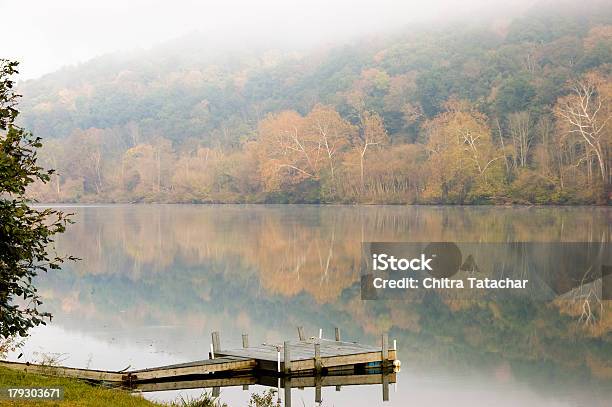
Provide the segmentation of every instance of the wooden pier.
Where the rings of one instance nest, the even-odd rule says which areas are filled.
[[[319,399],[321,386],[341,386],[379,383],[383,385],[383,400],[388,399],[388,384],[396,381],[395,372],[399,367],[395,345],[389,349],[387,335],[382,335],[379,347],[340,340],[340,331],[336,329],[335,340],[312,337],[308,339],[304,338],[303,329],[298,328],[299,341],[286,341],[281,344],[263,344],[249,347],[248,335],[242,334],[243,347],[236,349],[222,349],[219,332],[212,332],[212,343],[208,359],[153,368],[124,371],[106,371],[10,362],[0,362],[2,367],[38,374],[75,378],[129,388],[142,392],[212,387],[217,393],[220,387],[241,386],[245,389],[254,384],[283,388],[290,394],[290,388],[316,387]]]
[[[240,349],[221,350],[214,352],[215,357],[238,357],[256,361],[257,369],[266,372],[275,372],[281,375],[287,375],[298,372],[323,370],[338,367],[379,362],[393,365],[396,358],[396,351],[392,349],[387,351],[387,356],[383,359],[381,348],[349,342],[345,342],[322,339],[311,339],[299,341],[287,341],[280,345],[266,344]]]

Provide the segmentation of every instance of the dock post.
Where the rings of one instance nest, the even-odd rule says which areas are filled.
[[[335,338],[336,342],[340,342],[341,340],[340,328],[339,327],[335,327]],[[341,391],[341,386],[336,386],[334,390],[338,392]]]
[[[290,346],[290,342],[285,340],[284,345],[284,374],[288,375],[291,371],[291,365]]]
[[[321,363],[320,348],[320,344],[315,342],[314,347],[314,360],[315,372],[318,376],[319,375],[322,369]]]
[[[291,381],[290,377],[286,377],[284,380],[284,398],[285,400],[284,407],[291,407]]]
[[[315,378],[315,403],[321,403],[322,401],[321,381],[321,378],[318,374]]]
[[[322,334],[323,330],[321,327],[319,330],[319,339],[322,339]]]
[[[248,340],[248,335],[247,333],[243,333],[242,336],[242,344],[243,348],[248,348],[249,345]],[[249,385],[244,385],[242,386],[243,390],[247,390],[249,389]]]
[[[305,340],[304,330],[302,326],[300,326],[296,329],[298,329],[298,334],[300,342]]]
[[[213,333],[212,331],[212,339],[213,351],[216,355],[221,349],[220,348],[220,336],[218,331],[214,331]]]
[[[219,337],[219,332],[215,330],[212,334],[212,357],[214,360],[216,354],[221,350],[221,340]],[[217,387],[213,387],[213,397],[218,398],[221,394],[221,388]]]
[[[389,401],[389,379],[388,374],[386,374],[383,370],[382,379],[382,385],[383,401]]]
[[[381,354],[382,364],[382,368],[384,369],[387,363],[388,358],[389,354],[388,338],[388,334],[383,332],[382,337],[382,349]]]

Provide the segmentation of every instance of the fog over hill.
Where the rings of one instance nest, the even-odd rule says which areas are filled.
[[[184,0],[169,2],[159,0],[105,1],[103,5],[75,0],[58,0],[49,4],[28,0],[0,3],[0,15],[16,16],[3,21],[4,30],[17,33],[12,41],[3,44],[3,56],[22,61],[22,77],[30,79],[52,72],[63,66],[78,64],[104,54],[154,48],[163,43],[179,41],[186,35],[195,32],[207,39],[206,47],[262,46],[270,48],[287,47],[293,49],[306,46],[333,44],[359,36],[391,31],[415,24],[431,24],[452,21],[471,21],[488,20],[496,16],[508,17],[513,16],[540,2],[536,0],[517,0],[510,2],[479,0],[463,0],[460,8],[453,0],[406,1],[382,0],[374,2],[363,0],[291,0],[287,1],[263,0],[256,2],[245,0],[230,0],[219,3]]]
[[[411,14],[402,5],[386,29],[375,24],[349,30],[344,16],[331,11],[324,17],[293,16],[294,30],[282,25],[246,39],[253,26],[224,37],[222,27],[192,32],[147,49],[118,51],[20,84],[23,126],[47,140],[43,161],[60,171],[54,182],[33,192],[41,199],[56,201],[276,202],[485,203],[520,202],[551,203],[601,203],[610,186],[610,130],[606,127],[598,150],[574,132],[563,113],[574,96],[571,82],[587,83],[603,101],[610,90],[610,66],[612,55],[612,5],[603,1],[522,2],[496,8],[474,0],[459,11],[435,15],[444,2]],[[321,23],[335,16],[339,23],[334,29],[325,24],[302,30],[309,21]],[[382,2],[380,23],[390,17],[391,6]],[[366,11],[356,6],[347,16]],[[459,135],[477,134],[474,141]],[[471,19],[462,14],[477,9]],[[593,120],[603,120],[604,111]],[[352,21],[359,26],[362,16]],[[277,29],[288,33],[279,37]]]

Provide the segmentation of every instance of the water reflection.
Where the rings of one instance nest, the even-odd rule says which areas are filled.
[[[361,301],[360,272],[361,241],[453,241],[462,242],[555,241],[610,241],[612,211],[606,208],[512,208],[288,206],[156,206],[73,207],[76,223],[58,243],[58,249],[85,259],[39,281],[47,308],[56,315],[52,326],[36,330],[25,353],[30,358],[34,349],[69,353],[68,365],[106,369],[143,368],[154,365],[200,359],[207,353],[211,331],[219,329],[227,346],[240,347],[241,332],[248,332],[253,341],[274,342],[296,337],[295,327],[303,325],[311,336],[321,328],[330,337],[335,326],[342,327],[345,339],[374,344],[383,330],[397,340],[403,366],[398,393],[391,395],[391,406],[426,397],[426,389],[436,389],[436,400],[443,404],[446,392],[455,405],[476,396],[491,401],[503,396],[517,404],[602,403],[611,397],[612,371],[612,314],[609,302],[602,302],[589,323],[579,323],[584,304],[572,300],[541,303],[514,301],[468,301],[434,295],[424,296],[420,301],[403,304]],[[354,389],[326,395],[336,405],[381,405],[379,396],[371,398]],[[221,393],[224,400],[243,405],[246,397],[240,389]],[[175,397],[165,393],[151,395],[155,398]],[[417,392],[414,384],[426,381]],[[61,345],[78,342],[78,347]]]
[[[218,397],[222,389],[238,387],[248,391],[250,386],[257,385],[274,389],[277,402],[285,407],[291,407],[293,403],[292,390],[303,390],[307,388],[313,388],[315,393],[314,403],[322,403],[322,397],[323,389],[327,387],[339,392],[352,386],[371,386],[378,385],[381,389],[382,401],[389,401],[389,386],[397,383],[396,379],[397,374],[392,371],[377,369],[368,369],[371,371],[356,373],[353,369],[345,372],[339,371],[322,376],[304,375],[293,377],[280,378],[275,376],[261,375],[236,375],[224,377],[220,375],[209,375],[205,378],[192,379],[176,381],[161,381],[146,383],[139,383],[125,389],[137,394],[152,392],[163,392],[176,390],[199,389],[212,389],[212,395]]]

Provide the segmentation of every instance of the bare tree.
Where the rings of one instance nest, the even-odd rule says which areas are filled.
[[[588,75],[584,78],[576,81],[571,85],[571,94],[559,100],[555,111],[558,117],[566,121],[570,133],[579,135],[588,147],[587,151],[591,150],[596,157],[602,181],[607,190],[609,183],[609,164],[607,144],[608,144],[606,126],[610,118],[608,99],[598,88],[598,78],[594,75]]]
[[[509,115],[509,129],[515,149],[515,166],[525,167],[527,166],[529,153],[532,143],[533,138],[530,126],[530,117],[529,113],[525,111],[516,112]]]
[[[470,160],[475,164],[479,174],[483,175],[490,165],[494,163],[496,160],[504,158],[503,155],[492,158],[482,164],[481,163],[481,153],[479,150],[480,145],[482,144],[481,135],[468,128],[465,128],[458,131],[460,142],[466,146],[464,149],[467,153]]]
[[[360,159],[360,178],[362,187],[365,187],[365,173],[364,175],[365,157],[366,153],[369,147],[379,145],[387,142],[388,138],[382,119],[377,113],[367,112],[367,111],[360,114],[361,126],[357,139],[357,145],[359,149]]]
[[[306,120],[308,131],[313,132],[313,139],[317,139],[323,150],[329,165],[331,179],[334,183],[337,157],[338,153],[347,145],[351,136],[354,132],[354,127],[346,121],[331,107],[327,106],[318,105],[307,115]]]

